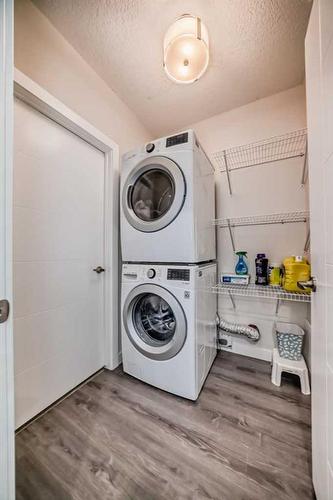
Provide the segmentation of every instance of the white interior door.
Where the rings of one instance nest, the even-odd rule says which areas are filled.
[[[104,354],[105,350],[103,298],[104,290],[104,273],[98,274],[92,269],[104,265],[104,154],[68,130],[21,101],[15,99],[14,110],[14,194],[13,213],[14,252],[14,334],[16,426],[20,426],[99,369],[105,364]]]
[[[12,189],[12,146],[13,78],[13,0],[1,0],[0,5],[0,136],[0,301],[7,300],[12,308],[12,240],[11,221],[12,205],[11,201]],[[12,315],[10,311],[7,321],[4,306],[5,301],[0,304],[0,450],[0,500],[14,500],[15,496],[14,463],[14,410],[13,399],[14,393],[13,380]]]
[[[313,479],[318,500],[329,500],[333,498],[333,296],[333,205],[332,200],[333,184],[333,0],[314,0],[306,41],[306,78],[310,181],[311,241],[312,271],[317,280],[317,291],[312,298],[312,336],[311,347],[312,385],[312,425],[313,447]]]

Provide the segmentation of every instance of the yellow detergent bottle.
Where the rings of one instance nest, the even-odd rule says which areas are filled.
[[[311,273],[311,267],[309,263],[305,257],[301,256],[291,256],[284,259],[283,264],[283,272],[282,285],[285,290],[292,292],[311,293],[311,290],[303,290],[297,286],[297,281],[306,281],[310,279]]]

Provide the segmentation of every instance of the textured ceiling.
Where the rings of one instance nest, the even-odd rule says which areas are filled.
[[[155,137],[184,127],[199,120],[289,88],[302,82],[304,77],[304,39],[311,6],[311,0],[32,0],[70,43],[120,97],[129,105]],[[172,83],[165,74],[162,65],[163,58],[162,49],[164,33],[172,22],[184,12],[200,16],[208,29],[210,37],[210,64],[206,73],[199,81],[191,85],[183,86]]]

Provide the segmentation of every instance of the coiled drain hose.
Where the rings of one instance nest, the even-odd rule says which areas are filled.
[[[218,329],[222,330],[229,333],[245,336],[252,341],[255,342],[259,341],[260,337],[260,331],[256,325],[243,325],[235,323],[229,322],[221,318],[217,314],[217,325]]]

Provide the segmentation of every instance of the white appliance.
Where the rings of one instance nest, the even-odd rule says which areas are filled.
[[[122,268],[122,345],[123,367],[125,372],[147,383],[169,392],[189,399],[196,400],[216,355],[216,320],[217,300],[216,295],[209,292],[211,285],[216,283],[216,263],[196,265],[180,265],[124,264]]]
[[[209,160],[197,140],[193,131],[189,130],[175,136],[162,138],[150,143],[136,151],[124,154],[121,175],[121,238],[122,260],[126,262],[177,262],[195,263],[213,260],[216,258],[215,238],[215,229],[212,222],[215,216],[214,170]]]

